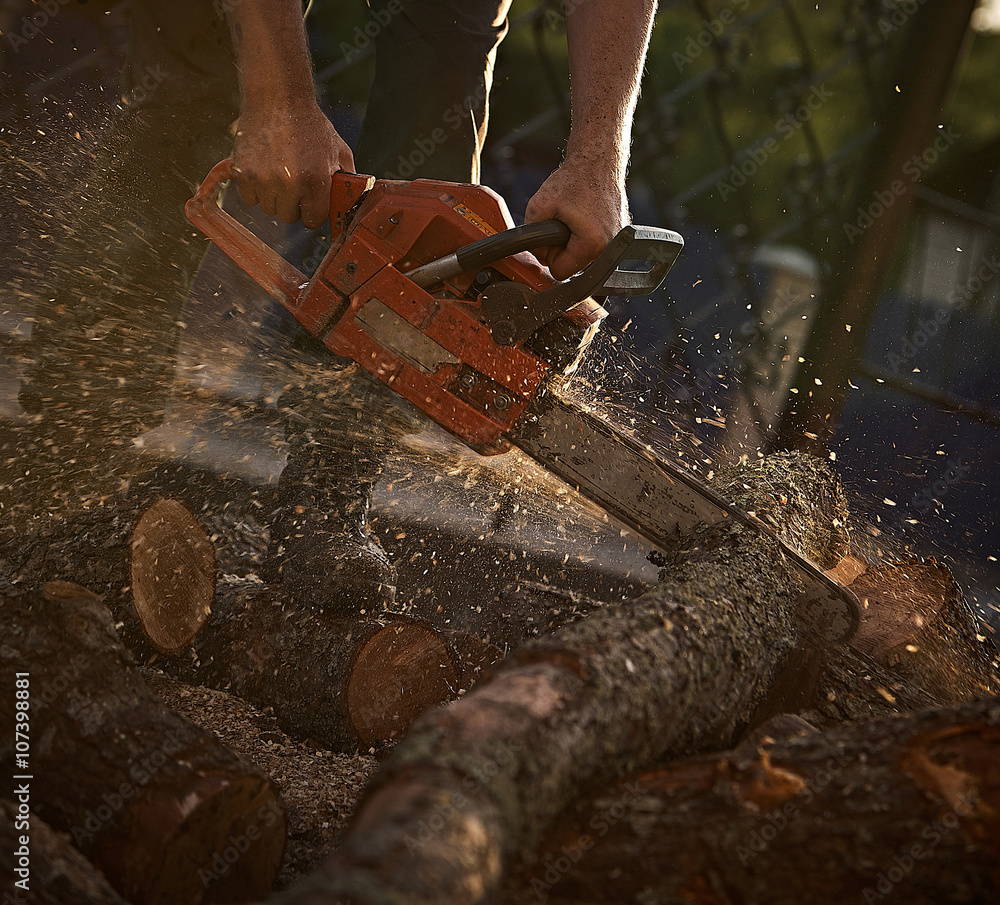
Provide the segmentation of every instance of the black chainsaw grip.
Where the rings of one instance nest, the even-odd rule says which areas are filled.
[[[569,227],[557,220],[548,220],[525,225],[500,232],[465,246],[457,251],[456,256],[461,272],[470,272],[517,253],[547,246],[564,246],[572,235]]]
[[[493,283],[482,294],[481,303],[494,339],[499,345],[511,345],[526,338],[541,326],[552,321],[589,296],[621,296],[648,295],[657,289],[683,248],[683,238],[673,231],[652,227],[626,225],[585,270],[565,281],[536,293],[511,283]],[[638,270],[629,269],[628,262],[650,265]]]

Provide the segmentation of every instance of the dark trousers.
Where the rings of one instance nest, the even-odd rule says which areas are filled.
[[[421,177],[460,182],[479,182],[480,152],[487,132],[488,102],[496,51],[506,32],[506,16],[511,0],[369,0],[372,18],[380,28],[375,38],[376,69],[355,161],[361,172],[392,178],[408,179]]]
[[[40,296],[33,336],[34,362],[25,381],[21,404],[55,426],[62,422],[75,431],[128,438],[162,419],[172,384],[182,308],[208,244],[185,219],[182,207],[213,164],[229,154],[239,107],[237,76],[227,24],[208,0],[132,0],[127,60],[122,76],[122,97],[111,129],[81,198],[70,241],[57,255],[52,282]],[[358,170],[379,176],[428,177],[460,181],[477,181],[494,56],[504,33],[508,0],[371,0],[371,16],[378,26],[376,74],[356,156]]]

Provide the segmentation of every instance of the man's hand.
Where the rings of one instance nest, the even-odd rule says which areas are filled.
[[[566,4],[572,103],[572,124],[564,162],[546,181],[527,205],[526,222],[556,218],[569,226],[572,236],[564,249],[546,249],[538,254],[556,279],[565,279],[590,264],[629,220],[624,186],[631,141],[632,121],[639,91],[640,80],[657,0],[590,0]]]
[[[320,109],[317,103],[300,0],[242,0],[225,5],[240,75],[242,98],[240,123],[233,152],[238,189],[245,203],[258,204],[265,213],[292,224],[300,218],[306,227],[317,228],[328,218],[332,174],[341,169],[354,172],[353,153]]]
[[[256,109],[245,102],[233,150],[237,185],[244,203],[259,205],[265,214],[278,217],[287,224],[302,220],[307,228],[319,228],[328,217],[332,176],[338,170],[355,171],[352,152],[310,96],[294,106]]]
[[[556,219],[569,226],[572,235],[566,246],[536,250],[535,255],[547,265],[555,279],[562,280],[585,268],[599,255],[629,219],[624,187],[615,180],[613,173],[600,172],[600,164],[595,165],[568,157],[560,167],[551,174],[527,204],[525,223]]]

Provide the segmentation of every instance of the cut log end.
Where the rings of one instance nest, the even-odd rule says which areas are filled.
[[[196,518],[185,505],[176,499],[163,497],[153,502],[139,518],[131,536],[130,573],[134,611],[150,641],[163,652],[173,652],[188,646],[208,620],[215,591],[215,555],[210,539]]]
[[[134,857],[120,864],[119,886],[133,901],[157,905],[171,903],[234,902],[254,901],[266,895],[276,878],[284,852],[287,826],[285,813],[270,784],[261,777],[218,774],[205,777],[180,800],[171,795],[147,800],[136,817],[135,830],[158,842],[145,850],[151,857],[144,863]],[[163,884],[163,877],[172,878],[168,885]]]
[[[31,688],[40,692],[32,703],[31,730],[47,743],[32,750],[32,765],[46,780],[32,787],[32,808],[55,831],[69,834],[81,853],[99,869],[122,897],[135,905],[200,905],[208,901],[255,901],[267,895],[277,875],[285,843],[286,819],[275,785],[263,772],[242,760],[215,737],[168,710],[142,680],[132,660],[115,636],[111,614],[96,595],[69,582],[53,581],[37,592],[0,596],[0,636],[7,639],[11,670],[30,674]],[[14,695],[0,698],[0,721],[14,725]]]
[[[403,735],[418,715],[429,707],[453,697],[457,687],[455,670],[446,645],[440,635],[430,627],[414,623],[390,624],[375,631],[358,650],[345,690],[345,700],[349,720],[362,744],[379,746]]]

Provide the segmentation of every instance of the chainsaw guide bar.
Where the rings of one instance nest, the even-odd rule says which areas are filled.
[[[804,587],[799,602],[800,614],[810,629],[826,640],[845,641],[858,629],[859,609],[855,596],[828,576],[759,519],[735,505],[685,470],[674,466],[575,401],[549,392],[540,394],[508,436],[515,445],[629,529],[663,550],[677,533],[690,534],[702,525],[715,526],[730,519],[762,534],[776,543],[794,566]]]
[[[801,580],[800,614],[809,633],[827,641],[847,641],[860,623],[858,600],[760,520],[735,505],[687,471],[668,462],[560,390],[578,366],[606,313],[596,300],[608,295],[647,296],[659,286],[685,244],[675,231],[627,225],[585,271],[559,284],[527,251],[564,241],[569,230],[557,220],[516,228],[502,198],[486,187],[425,180],[402,182],[344,173],[333,174],[330,217],[333,244],[314,274],[306,276],[223,210],[217,202],[222,184],[233,176],[232,159],[217,164],[185,208],[189,219],[333,353],[351,359],[478,453],[496,454],[516,446],[629,529],[659,548],[668,548],[676,535],[731,520],[763,534],[779,545]]]

